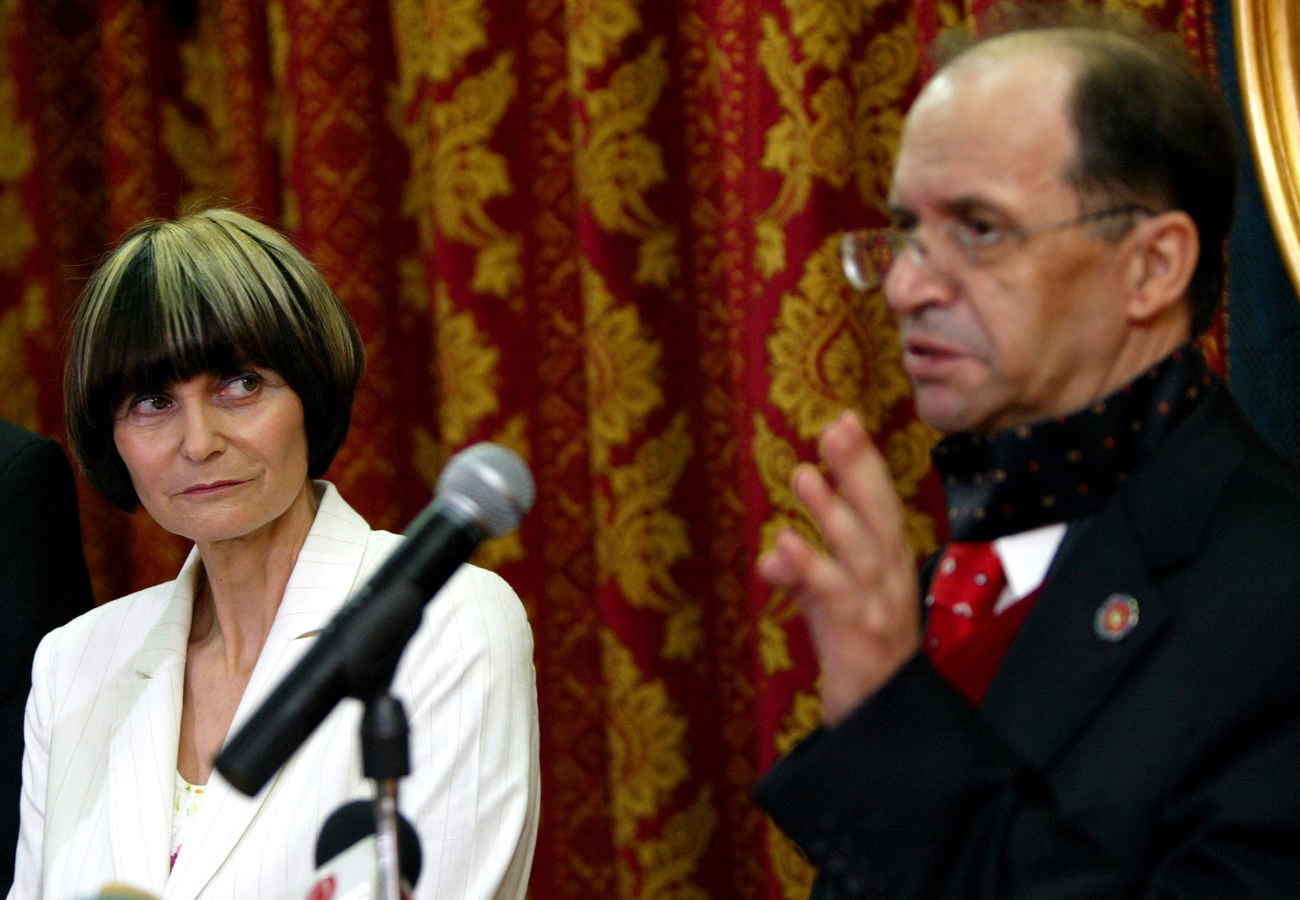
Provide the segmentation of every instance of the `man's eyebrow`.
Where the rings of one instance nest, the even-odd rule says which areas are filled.
[[[1012,218],[1006,209],[985,198],[977,195],[964,195],[951,199],[942,201],[936,204],[943,214],[952,218],[963,218],[979,214],[996,216],[1004,218]],[[895,200],[888,200],[884,211],[894,221],[916,222],[920,217],[918,213],[906,205]]]
[[[885,211],[890,220],[895,223],[903,221],[915,221],[918,217],[915,212],[892,199],[886,202]]]
[[[1007,211],[998,205],[982,197],[970,195],[956,198],[940,204],[945,213],[954,217],[966,217],[978,214],[990,214],[1003,217],[1008,217]]]

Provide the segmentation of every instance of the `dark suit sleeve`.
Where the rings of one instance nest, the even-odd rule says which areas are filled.
[[[755,790],[755,798],[821,870],[813,897],[966,898],[1056,900],[1207,897],[1290,897],[1300,882],[1299,733],[1292,723],[1219,765],[1166,811],[1168,832],[1181,835],[1176,845],[1152,847],[1147,859],[1136,865],[1109,859],[1054,808],[1048,787],[1031,768],[1021,763],[995,731],[919,656],[834,730],[819,729],[777,764]]]
[[[23,710],[30,687],[30,672],[35,648],[44,634],[92,607],[93,601],[81,540],[76,493],[71,469],[61,447],[52,440],[22,433],[15,440],[7,429],[4,436],[9,452],[0,456],[0,619],[3,623],[3,650],[0,654],[0,889],[7,889],[12,873],[18,826],[18,801],[21,779]]]

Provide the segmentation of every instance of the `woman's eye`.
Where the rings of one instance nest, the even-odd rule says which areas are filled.
[[[225,383],[225,388],[238,395],[248,395],[256,392],[262,383],[261,377],[254,373],[242,373],[228,379]]]
[[[148,395],[136,398],[130,405],[129,411],[144,415],[149,415],[165,411],[170,405],[169,399],[161,395]]]

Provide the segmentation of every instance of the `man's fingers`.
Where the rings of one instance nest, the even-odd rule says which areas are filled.
[[[792,590],[796,588],[804,578],[811,565],[815,551],[795,533],[787,530],[778,534],[772,549],[760,555],[757,561],[757,569],[760,577],[774,586]]]
[[[793,489],[826,542],[830,554],[859,582],[873,583],[878,576],[877,565],[880,555],[879,537],[870,531],[859,514],[828,484],[816,469],[807,465],[797,468],[793,478]]]
[[[813,595],[823,602],[832,597],[845,595],[848,591],[848,582],[843,569],[838,562],[812,546],[793,530],[786,530],[777,535],[773,548],[758,559],[757,564],[759,575],[774,586],[784,588],[797,597]]]
[[[786,589],[802,608],[823,675],[823,701],[827,723],[835,724],[864,698],[878,690],[919,646],[919,606],[914,569],[901,525],[901,510],[886,466],[853,416],[831,425],[823,440],[823,455],[839,483],[839,491],[812,465],[800,464],[791,476],[794,491],[825,539],[829,553],[822,552],[792,530],[783,531],[757,562],[758,574],[775,587]]]
[[[902,505],[897,495],[887,462],[872,443],[856,413],[848,409],[822,433],[819,448],[822,456],[836,480],[840,492],[868,529],[882,543],[894,542],[904,534]]]

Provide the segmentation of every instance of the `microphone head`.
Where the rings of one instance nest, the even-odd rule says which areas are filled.
[[[450,459],[438,480],[436,497],[465,516],[488,537],[497,537],[515,528],[533,505],[535,494],[534,482],[529,469],[518,455],[503,446],[492,443],[478,443],[465,448]]]
[[[347,803],[333,812],[322,827],[315,849],[315,863],[318,870],[345,850],[377,832],[373,802],[358,800]],[[422,853],[417,835],[412,825],[406,818],[399,815],[397,821],[398,847],[398,863],[402,878],[413,887],[416,883],[422,869]]]
[[[95,896],[94,900],[158,900],[155,896],[133,886],[117,882],[110,882],[101,887]]]

